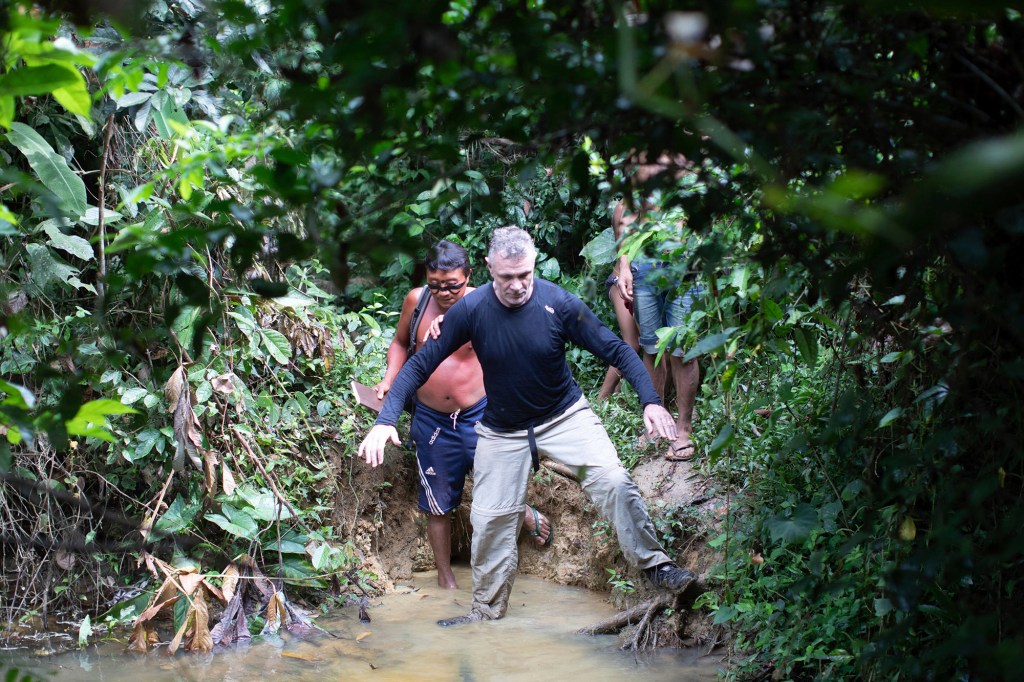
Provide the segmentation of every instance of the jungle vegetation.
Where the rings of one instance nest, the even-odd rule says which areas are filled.
[[[698,410],[701,465],[729,503],[709,591],[697,601],[729,633],[734,676],[804,679],[1006,679],[1024,664],[1022,605],[1024,302],[1024,24],[1019,11],[986,0],[907,2],[797,0],[656,2],[458,0],[370,2],[190,0],[109,3],[0,2],[0,529],[3,539],[2,608],[5,623],[56,612],[76,614],[83,629],[130,619],[174,595],[141,592],[130,605],[123,597],[150,565],[196,595],[225,586],[201,579],[202,571],[259,571],[335,598],[373,583],[330,503],[345,485],[331,454],[349,458],[368,422],[343,391],[350,378],[376,382],[400,296],[420,278],[415,262],[424,245],[451,234],[480,258],[492,227],[516,223],[534,231],[542,251],[539,270],[601,308],[598,286],[619,246],[608,235],[608,203],[623,190],[622,160],[636,150],[679,152],[693,163],[685,182],[656,181],[689,220],[678,267],[698,270],[712,292],[686,326],[665,331],[663,343],[682,338],[705,369]],[[187,647],[203,648],[206,614],[180,599],[176,621],[194,633]],[[595,391],[604,368],[574,354],[581,383]],[[679,238],[653,229],[642,240]],[[132,640],[145,649],[146,627]]]

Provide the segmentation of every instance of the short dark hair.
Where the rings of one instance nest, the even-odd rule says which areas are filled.
[[[447,240],[442,239],[432,246],[425,257],[424,264],[428,270],[437,271],[452,271],[460,269],[467,273],[471,270],[467,250],[462,246]]]

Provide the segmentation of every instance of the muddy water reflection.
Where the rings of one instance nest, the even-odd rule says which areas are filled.
[[[582,589],[561,586],[527,576],[518,576],[508,617],[500,621],[445,629],[436,626],[435,620],[467,612],[470,601],[469,590],[446,591],[437,587],[434,573],[420,573],[400,592],[376,601],[370,611],[372,624],[360,624],[356,607],[341,608],[317,622],[343,639],[335,639],[319,634],[302,639],[290,636],[254,640],[251,644],[210,655],[182,655],[167,659],[158,653],[139,657],[123,654],[123,645],[105,644],[80,654],[70,654],[21,666],[25,670],[53,680],[99,680],[113,682],[161,680],[188,680],[246,682],[272,677],[292,681],[353,679],[394,680],[530,680],[573,680],[591,682],[599,680],[642,679],[646,681],[715,680],[718,659],[668,650],[638,657],[619,650],[616,636],[581,636],[572,634],[575,629],[612,615],[614,609],[599,596]],[[461,586],[471,583],[468,568],[456,572]]]

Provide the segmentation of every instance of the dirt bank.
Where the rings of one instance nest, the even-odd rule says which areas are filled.
[[[520,538],[520,572],[564,584],[605,592],[623,610],[655,595],[639,574],[625,563],[611,530],[592,507],[576,481],[552,468],[552,463],[546,462],[530,482],[528,501],[542,511],[555,525],[555,538],[550,548],[538,548],[524,532]],[[415,459],[411,452],[389,447],[384,466],[373,469],[347,455],[336,458],[342,483],[334,519],[339,528],[348,528],[367,561],[376,568],[384,590],[392,589],[395,581],[408,580],[414,571],[433,569],[433,557],[426,540],[424,519],[417,506]],[[721,505],[709,495],[706,483],[688,463],[669,462],[653,454],[633,470],[633,476],[647,501],[660,533],[672,538],[668,548],[680,564],[700,575],[714,559],[706,543]],[[675,636],[662,639],[664,644],[707,643],[714,639],[709,621],[689,613],[664,626]],[[468,518],[473,484],[467,483],[467,493],[453,524],[453,553],[457,562],[468,562],[471,530]],[[636,588],[629,595],[611,588],[609,568]]]

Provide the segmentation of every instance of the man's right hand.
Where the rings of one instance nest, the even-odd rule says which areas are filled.
[[[401,445],[396,428],[391,425],[374,425],[359,446],[358,456],[364,458],[367,463],[374,467],[383,464],[385,448],[389,440],[396,445]]]
[[[616,286],[623,299],[627,302],[633,302],[633,275],[627,263],[626,267],[620,267]]]

